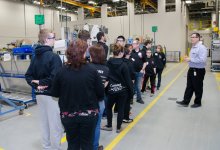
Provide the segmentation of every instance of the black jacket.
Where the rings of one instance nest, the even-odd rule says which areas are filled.
[[[145,56],[147,55],[142,52],[144,51],[139,50],[139,52],[137,52],[134,50],[132,50],[130,58],[133,62],[133,64],[135,72],[140,72],[143,66],[143,65],[146,61],[146,57]],[[142,55],[142,57],[138,56],[141,55]]]
[[[144,45],[142,49],[141,50],[145,56],[146,57],[147,57],[146,53],[147,49],[145,45]]]
[[[96,69],[102,80],[103,86],[107,80],[109,71],[109,68],[105,65],[92,63],[90,64]]]
[[[51,95],[51,91],[52,83],[54,77],[58,71],[62,66],[62,63],[60,57],[56,54],[52,52],[52,48],[49,46],[45,46],[39,45],[41,46],[37,46],[35,50],[35,55],[33,59],[32,59],[28,69],[25,75],[26,80],[28,84],[35,88],[35,94],[46,95]],[[33,80],[39,80],[39,85],[45,86],[49,86],[45,90],[41,91],[36,90],[37,85],[30,82]]]
[[[105,60],[107,60],[108,52],[108,46],[104,43],[99,41],[98,44],[102,45],[105,51]]]
[[[65,111],[69,112],[82,111],[99,108],[98,106],[98,102],[104,99],[104,87],[101,79],[95,67],[90,64],[85,64],[78,70],[72,69],[68,66],[64,66],[57,74],[54,79],[52,91],[52,95],[59,98],[59,105],[61,112]]]
[[[129,70],[130,76],[132,80],[135,80],[135,72],[132,60],[130,59],[123,58],[124,61],[127,65]]]
[[[155,58],[151,57],[146,59],[146,63],[145,74],[150,76],[155,75],[154,68],[156,68],[154,61],[154,59]]]
[[[133,97],[133,86],[132,81],[130,77],[129,70],[126,64],[123,60],[123,58],[111,58],[107,61],[107,65],[109,68],[109,73],[108,80],[114,79],[113,80],[117,79],[122,85],[122,86],[126,88],[128,93],[129,93],[129,98]]]
[[[155,52],[154,55],[153,55],[156,67],[156,68],[161,69],[163,69],[166,63],[166,58],[164,53],[163,52],[157,53],[159,52]]]

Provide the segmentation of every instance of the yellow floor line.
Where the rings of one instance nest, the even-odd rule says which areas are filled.
[[[4,149],[0,147],[0,150],[4,150]]]
[[[215,73],[214,72],[217,83],[218,88],[220,91],[220,73]]]
[[[164,76],[168,74],[169,72],[178,67],[181,63],[179,63],[177,64],[163,73],[162,76]],[[61,142],[62,144],[66,142],[66,136],[64,136],[61,140]],[[113,109],[114,109],[114,108],[113,107]]]
[[[127,126],[111,143],[104,149],[107,150],[112,150],[124,137],[139,121],[156,103],[160,98],[171,86],[181,75],[188,67],[186,66],[185,65],[184,69],[182,69],[176,77],[169,83],[155,99],[140,113],[138,115],[134,120],[134,121]]]

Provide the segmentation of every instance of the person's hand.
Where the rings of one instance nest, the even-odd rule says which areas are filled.
[[[184,56],[184,60],[185,62],[189,62],[190,61],[190,57],[186,56]]]
[[[35,84],[39,85],[39,80],[32,80],[31,83],[35,83]]]
[[[145,72],[145,70],[143,69],[139,72],[144,74]]]
[[[41,91],[47,88],[49,86],[38,86],[37,89]]]

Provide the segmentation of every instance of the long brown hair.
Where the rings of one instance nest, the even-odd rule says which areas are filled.
[[[85,41],[78,39],[77,41],[73,42],[72,41],[68,48],[66,52],[67,61],[67,65],[68,65],[73,69],[77,69],[82,68],[80,67],[86,63],[85,58],[85,53],[88,47],[87,43]]]
[[[102,45],[98,44],[95,45],[90,47],[89,50],[91,58],[93,63],[98,64],[104,64],[105,62],[105,51]]]

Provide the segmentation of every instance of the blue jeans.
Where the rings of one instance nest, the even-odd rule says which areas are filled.
[[[105,107],[103,112],[102,117],[107,117],[107,110],[106,112],[108,98],[105,94],[104,99]]]
[[[141,82],[143,75],[143,73],[139,72],[135,72],[135,79],[134,86],[134,90],[137,96],[137,100],[143,99],[141,97]]]
[[[99,102],[99,108],[100,110],[97,123],[95,131],[94,139],[94,143],[93,144],[94,150],[97,150],[99,145],[100,133],[101,120],[102,118],[103,112],[105,108],[105,104],[104,100],[103,100]]]

